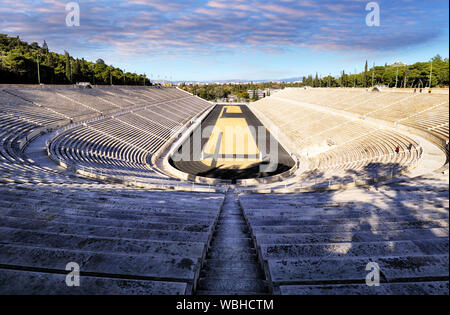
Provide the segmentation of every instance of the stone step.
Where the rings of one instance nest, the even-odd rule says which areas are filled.
[[[247,226],[246,222],[243,219],[239,220],[222,220],[220,217],[218,220],[218,225],[220,225],[226,228],[229,227],[233,227],[246,228]]]
[[[225,220],[228,219],[238,219],[242,220],[242,212],[240,211],[238,212],[231,212],[223,213],[222,211],[220,218]]]
[[[311,226],[320,225],[337,225],[353,223],[376,225],[382,222],[425,222],[431,220],[438,220],[443,219],[441,215],[433,215],[429,214],[431,215],[418,217],[410,216],[398,216],[374,218],[365,218],[355,219],[347,218],[325,219],[317,219],[315,218],[309,219],[297,216],[294,216],[290,218],[279,218],[267,220],[255,218],[248,218],[249,223],[252,227],[261,226],[290,226],[313,225]]]
[[[246,212],[253,212],[255,213],[267,211],[280,212],[322,212],[338,210],[339,211],[346,211],[350,209],[359,209],[363,212],[383,211],[383,205],[379,206],[376,202],[365,205],[361,207],[361,201],[351,202],[349,201],[334,203],[321,202],[319,198],[307,200],[302,194],[290,195],[289,200],[283,200],[279,197],[275,198],[271,197],[263,201],[259,200],[252,201],[240,199]],[[403,199],[395,200],[389,203],[397,209],[401,210],[407,208],[411,208],[411,210],[418,210],[424,206],[434,207],[443,209],[448,208],[449,203],[445,200],[433,199],[429,199],[426,193],[422,192],[421,194],[411,197],[411,193],[408,199]],[[446,196],[445,192],[437,192],[438,188],[432,191],[434,196],[441,198]],[[380,195],[374,201],[382,200],[384,197]],[[295,200],[296,196],[302,196],[300,201]]]
[[[258,265],[253,265],[247,264],[246,268],[230,267],[220,266],[210,266],[206,260],[206,264],[202,271],[200,275],[201,277],[207,275],[207,274],[214,275],[213,277],[217,279],[263,279],[264,275],[260,269]]]
[[[193,217],[209,217],[216,216],[219,208],[220,207],[214,208],[209,205],[204,205],[200,202],[196,205],[190,207],[186,205],[175,207],[167,207],[163,205],[155,206],[146,206],[146,203],[142,200],[139,206],[132,207],[128,204],[124,203],[105,203],[101,206],[95,203],[91,203],[81,202],[75,199],[73,200],[63,201],[59,202],[55,200],[49,201],[37,201],[33,203],[26,203],[19,199],[20,202],[11,201],[11,202],[0,201],[0,209],[30,209],[36,211],[45,211],[48,213],[53,213],[61,210],[61,204],[65,204],[65,210],[72,213],[76,213],[93,216],[100,213],[104,216],[108,216],[112,217],[117,216],[123,216],[127,215],[133,217],[140,217],[152,215],[189,215]]]
[[[207,242],[210,233],[206,233],[175,231],[153,230],[134,228],[136,229],[127,228],[94,226],[66,223],[44,222],[41,220],[34,220],[25,218],[21,219],[12,219],[3,217],[0,223],[1,225],[0,229],[4,227],[18,229],[30,230],[51,233],[58,233],[84,235],[98,237],[105,237],[125,239],[158,240],[178,241],[197,242]]]
[[[215,193],[180,192],[170,191],[172,192],[155,191],[144,191],[140,193],[117,193],[115,188],[118,186],[111,186],[111,191],[100,189],[90,192],[85,192],[81,195],[78,190],[66,191],[62,194],[56,195],[48,191],[36,190],[30,190],[28,189],[24,192],[13,189],[9,189],[8,193],[3,200],[13,202],[19,199],[24,203],[32,203],[38,201],[52,203],[51,200],[59,201],[63,202],[75,200],[82,202],[91,203],[100,206],[106,203],[115,203],[132,206],[135,205],[143,205],[138,199],[146,199],[146,206],[157,205],[164,205],[169,207],[180,208],[180,205],[194,206],[200,202],[204,202],[207,207],[220,207],[223,201],[224,195]]]
[[[283,259],[296,258],[319,257],[338,257],[342,258],[351,257],[395,256],[410,255],[422,255],[427,254],[412,241],[403,241],[387,242],[383,241],[381,242],[341,243],[319,244],[291,245],[261,245],[261,250],[262,256],[266,259]],[[434,254],[443,254],[442,253],[432,253]]]
[[[184,211],[196,215],[209,215],[211,211],[220,208],[220,202],[205,203],[203,200],[197,200],[197,202],[178,204],[160,199],[156,203],[149,200],[140,198],[128,200],[124,199],[108,200],[103,200],[95,201],[91,199],[87,200],[81,200],[80,196],[71,198],[61,198],[38,196],[34,199],[30,199],[25,196],[21,196],[13,198],[10,196],[0,201],[0,207],[10,208],[23,207],[46,208],[44,209],[54,210],[59,208],[61,204],[72,205],[73,209],[96,211],[103,211],[112,213],[117,212],[136,214],[169,213]],[[204,206],[198,207],[199,203]],[[20,199],[20,203],[16,202]]]
[[[449,256],[448,255],[422,256],[378,257],[374,256],[365,258],[353,257],[346,257],[345,259],[325,258],[312,258],[269,260],[267,264],[271,279],[274,283],[282,285],[300,283],[341,282],[359,281],[364,282],[369,271],[366,271],[367,264],[371,262],[376,262],[379,266],[381,272],[386,280],[390,282],[400,279],[414,279],[423,278],[444,277],[448,276],[449,268]]]
[[[198,290],[205,291],[211,291],[222,292],[225,294],[228,292],[267,292],[267,286],[265,281],[252,279],[248,280],[244,279],[235,279],[231,280],[225,279],[219,279],[207,278],[209,279],[200,278]]]
[[[449,281],[444,281],[442,282],[427,282],[405,283],[394,283],[382,284],[378,287],[374,286],[370,287],[365,284],[352,284],[330,285],[304,285],[280,286],[281,295],[449,295]]]
[[[408,221],[386,222],[374,222],[370,224],[368,222],[364,223],[347,223],[339,225],[298,225],[262,226],[252,226],[253,233],[274,234],[286,234],[319,233],[342,232],[367,231],[380,232],[390,230],[398,230],[422,228],[426,229],[437,228],[448,228],[449,224],[448,220],[431,220],[424,222],[417,221],[415,222]]]
[[[186,218],[186,216],[138,216],[119,216],[111,217],[101,213],[93,215],[85,215],[85,213],[68,209],[63,212],[59,211],[52,212],[42,211],[37,212],[32,210],[14,209],[8,209],[4,211],[0,208],[0,214],[3,216],[26,217],[54,218],[68,218],[69,221],[73,218],[78,218],[87,220],[89,219],[96,220],[101,219],[108,220],[112,223],[116,222],[120,223],[124,222],[133,224],[146,223],[159,223],[190,224],[205,224],[210,225],[215,221],[215,217],[205,218],[200,217],[198,218]]]
[[[446,239],[438,239],[434,240],[432,239],[414,240],[414,244],[422,250],[425,254],[430,255],[437,255],[450,252],[449,251],[449,240],[448,238]]]
[[[228,237],[224,236],[218,237],[216,236],[213,240],[211,246],[216,246],[223,247],[227,246],[232,247],[236,247],[241,246],[241,247],[245,246],[249,247],[253,247],[253,243],[251,239],[247,237],[238,238],[232,237]]]
[[[82,217],[105,218],[118,220],[141,221],[145,222],[147,221],[156,222],[179,223],[186,222],[186,216],[188,216],[188,223],[207,222],[211,222],[216,219],[216,215],[211,214],[207,215],[189,216],[189,213],[181,213],[160,214],[156,213],[147,215],[143,214],[133,214],[117,211],[118,212],[95,211],[90,211],[78,209],[64,208],[64,216],[68,215]],[[50,216],[57,216],[61,215],[61,207],[53,210],[45,209],[36,210],[34,209],[25,209],[32,213]],[[0,208],[0,215],[10,215],[15,213],[24,212],[22,208],[18,211],[15,209],[10,209]]]
[[[112,238],[87,237],[70,234],[52,233],[46,233],[30,231],[0,228],[0,238],[3,243],[22,245],[32,245],[38,247],[66,249],[76,249],[81,251],[115,253],[140,254],[168,257],[182,257],[189,256],[202,257],[205,249],[205,243],[185,242],[153,241],[135,240],[124,240]]]
[[[259,269],[259,264],[255,264],[255,262],[239,261],[222,260],[212,259],[208,259],[206,260],[207,264],[205,264],[203,268],[207,269],[207,268],[211,267],[212,268],[236,268],[249,270],[252,269]]]
[[[242,218],[233,219],[229,218],[224,218],[220,217],[219,221],[218,219],[218,224],[231,225],[239,226],[244,225],[246,225]]]
[[[238,279],[243,280],[260,280],[264,275],[263,273],[259,272],[260,273],[247,274],[243,272],[242,271],[242,270],[233,269],[229,270],[222,270],[212,269],[204,273],[203,271],[200,275],[200,276],[205,278],[208,277],[208,279],[225,280],[234,280]],[[215,276],[211,276],[212,272]]]
[[[226,227],[222,225],[217,225],[215,235],[218,237],[229,236],[231,235],[235,237],[248,237],[248,230],[247,226],[241,225],[243,226],[230,226]]]
[[[0,269],[0,294],[5,295],[183,295],[187,293],[188,284],[181,282],[149,281],[147,280],[129,280],[105,278],[86,276],[80,277],[80,287],[68,287],[66,284],[66,274],[58,274],[13,270]]]
[[[69,223],[83,225],[106,227],[114,227],[128,229],[137,229],[156,230],[179,231],[205,232],[209,232],[211,225],[209,224],[199,223],[195,224],[193,223],[189,224],[177,223],[151,222],[140,222],[124,220],[120,220],[100,218],[91,218],[72,216],[54,216],[38,215],[34,214],[30,216],[18,214],[14,214],[14,216],[2,216],[2,218],[11,218],[15,220],[20,220],[24,217],[31,218],[34,220],[39,220],[43,225],[51,223]]]
[[[199,265],[198,257],[153,257],[150,255],[136,255],[113,253],[84,252],[77,250],[43,248],[34,246],[4,245],[0,245],[0,265],[17,266],[30,269],[35,268],[64,271],[66,266],[70,262],[75,262],[79,264],[81,272],[109,275],[135,276],[156,279],[167,279],[183,281],[192,283],[198,273]]]
[[[357,231],[352,233],[348,232],[322,233],[283,234],[262,234],[254,233],[258,244],[293,244],[326,243],[351,242],[363,242],[386,241],[415,240],[439,238],[449,238],[449,231],[445,228],[436,228],[434,229],[413,229],[389,231],[385,231],[382,233],[376,233],[364,231],[360,232]]]
[[[373,212],[367,211],[360,209],[339,210],[310,212],[306,213],[299,211],[286,212],[281,210],[277,211],[270,210],[258,212],[245,211],[245,216],[250,219],[257,220],[276,220],[281,218],[288,220],[301,218],[303,220],[316,220],[339,219],[352,219],[377,217],[386,218],[402,216],[404,217],[423,218],[448,218],[449,216],[448,210],[438,209],[434,209],[412,210],[407,208],[402,210],[397,209],[391,210],[381,210]]]
[[[240,261],[252,262],[256,261],[256,253],[254,249],[248,249],[246,248],[241,250],[233,248],[224,248],[220,250],[213,247],[212,250],[208,251],[207,255],[207,259],[221,260]]]

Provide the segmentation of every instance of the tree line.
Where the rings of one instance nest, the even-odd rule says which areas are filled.
[[[377,85],[386,86],[392,88],[409,88],[440,87],[449,87],[449,58],[443,59],[439,54],[427,62],[418,62],[412,65],[408,65],[397,63],[390,65],[368,67],[368,62],[365,63],[364,71],[360,73],[348,74],[342,71],[340,75],[336,77],[329,75],[321,78],[316,72],[315,76],[311,75],[302,78],[302,82],[304,86],[321,87],[369,87]]]
[[[111,84],[116,85],[151,85],[150,81],[145,75],[127,72],[110,65],[106,65],[102,59],[98,59],[95,63],[70,56],[69,51],[62,54],[49,51],[46,41],[41,46],[35,42],[29,44],[18,37],[11,37],[5,34],[0,34],[0,83],[10,83],[33,84],[39,83],[50,84],[72,84],[78,82],[88,82],[101,85]],[[329,75],[324,77],[310,75],[302,78],[301,82],[294,83],[276,82],[233,84],[189,85],[181,84],[182,88],[207,100],[214,100],[236,95],[238,99],[249,99],[247,90],[282,89],[289,87],[301,87],[305,86],[320,87],[369,87],[375,85],[403,88],[419,87],[449,87],[449,59],[437,55],[429,62],[418,62],[412,65],[398,64],[368,67],[368,62],[365,63],[364,71],[360,73],[348,74],[344,71],[338,76]]]
[[[55,53],[50,51],[45,40],[41,47],[36,41],[29,44],[18,37],[11,37],[5,34],[0,34],[0,83],[35,84],[39,83],[48,84],[73,84],[79,82],[89,82],[93,84],[104,85],[151,85],[150,80],[145,75],[141,74],[126,72],[121,69],[105,63],[102,59],[98,59],[95,63],[70,56],[69,51],[62,54]]]
[[[348,74],[343,70],[338,77],[330,75],[322,77],[317,73],[314,75],[304,76],[300,82],[273,82],[257,83],[235,84],[209,84],[205,85],[193,84],[181,84],[180,87],[185,90],[207,100],[214,101],[220,99],[227,98],[231,95],[235,95],[239,99],[250,100],[248,92],[250,90],[255,91],[269,89],[283,89],[287,87],[339,87],[348,88],[353,87],[362,88],[366,88],[378,85],[386,86],[392,88],[415,88],[436,87],[449,87],[449,60],[438,55],[427,62],[420,62],[410,65],[399,63],[389,65],[369,67],[367,60],[365,64],[364,69],[361,73]],[[257,96],[251,99],[252,101],[257,100]]]

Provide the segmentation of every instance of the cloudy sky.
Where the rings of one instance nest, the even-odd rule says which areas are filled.
[[[366,5],[371,1],[357,0],[187,0],[85,0],[75,1],[80,6],[80,26],[68,27],[66,23],[66,4],[71,1],[51,0],[0,0],[0,32],[13,36],[19,35],[24,40],[42,42],[46,40],[51,50],[59,52],[68,51],[74,56],[91,60],[102,58],[107,62],[132,71],[143,72],[154,79],[193,80],[246,79],[252,80],[290,78],[314,73],[335,75],[344,69],[348,72],[361,71],[367,58],[370,63],[383,64],[399,60],[408,63],[427,60],[437,54],[448,57],[449,35],[449,5],[447,0],[377,0],[380,10],[380,27],[370,27],[366,26]]]

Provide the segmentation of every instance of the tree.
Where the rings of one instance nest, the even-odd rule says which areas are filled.
[[[31,49],[36,50],[40,48],[38,43],[36,42],[32,42],[30,45]]]
[[[44,41],[44,42],[42,46],[43,51],[47,54],[49,51],[48,45],[47,44],[45,40]]]
[[[340,82],[340,86],[342,89],[345,85],[346,84],[345,79],[345,71],[343,70],[341,75]]]
[[[366,89],[367,85],[368,71],[368,61],[366,60],[364,71],[363,80],[364,86]]]
[[[442,62],[442,58],[438,53],[436,56],[432,58],[432,62],[435,63],[437,63]]]
[[[66,77],[69,82],[72,82],[72,76],[71,59],[69,54],[66,50],[65,53],[65,73]]]
[[[80,82],[81,76],[81,68],[79,59],[75,59],[75,60],[73,64],[73,80],[76,82]]]
[[[407,78],[408,74],[408,70],[406,69],[405,68],[403,75],[403,87],[406,88],[407,86],[408,76]]]

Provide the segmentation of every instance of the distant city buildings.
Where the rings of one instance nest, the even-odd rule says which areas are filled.
[[[261,99],[271,95],[280,90],[270,89],[266,89],[264,90],[249,90],[247,91],[250,99],[256,99],[254,98]]]

